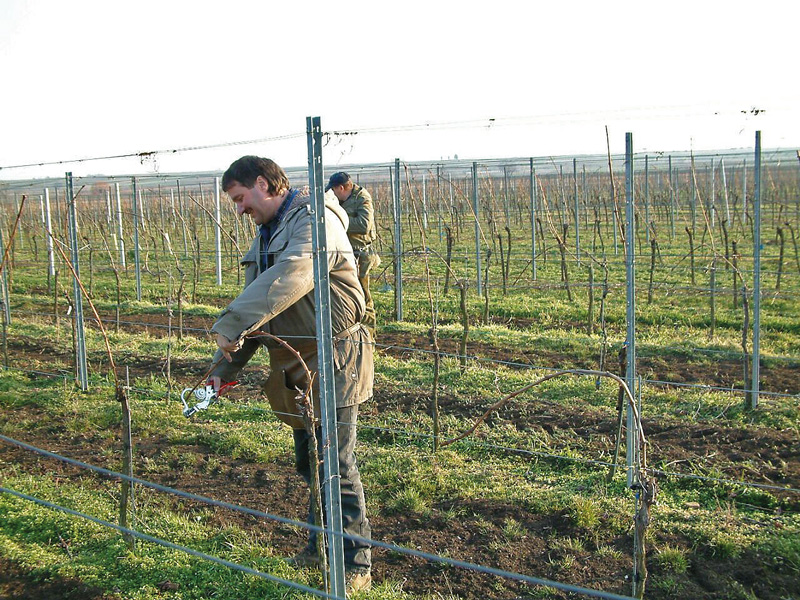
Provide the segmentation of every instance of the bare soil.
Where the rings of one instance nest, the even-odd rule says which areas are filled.
[[[42,580],[40,576],[10,560],[0,557],[0,599],[5,600],[110,600],[114,597],[106,594],[101,590],[85,584],[78,580],[53,577]]]
[[[667,384],[686,384],[739,389],[743,387],[743,365],[741,360],[728,357],[717,357],[701,354],[690,356],[675,353],[658,356],[645,356],[640,354],[637,358],[637,372],[645,378]],[[540,348],[532,348],[528,351],[513,350],[478,341],[468,340],[466,353],[470,360],[475,358],[503,363],[513,367],[525,367],[599,369],[599,357],[581,358],[569,353]],[[768,393],[789,394],[800,394],[800,357],[797,361],[765,362],[760,369],[761,390]],[[415,350],[431,351],[431,345],[426,337],[403,332],[381,332],[378,341],[379,348],[391,354],[413,356]],[[135,333],[142,332],[155,336],[167,336],[167,317],[162,314],[136,314],[134,323],[129,323],[134,317],[121,317],[121,329]],[[202,317],[184,316],[183,327],[193,330],[209,331],[214,319]],[[460,340],[452,338],[439,338],[440,352],[456,355],[460,354]],[[534,325],[531,319],[513,319],[500,321],[513,327],[524,329]],[[616,355],[607,356],[605,369],[615,371]],[[176,335],[178,320],[176,316],[172,320],[172,336]],[[112,314],[100,314],[104,320],[114,320]],[[584,329],[584,324],[575,323],[575,330]],[[105,322],[106,329],[112,329],[113,323]],[[559,322],[559,330],[566,326]]]

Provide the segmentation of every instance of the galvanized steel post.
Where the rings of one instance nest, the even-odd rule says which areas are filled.
[[[2,297],[2,317],[4,325],[9,325],[11,322],[8,277],[8,268],[3,268],[2,275],[0,278],[0,287],[2,287],[1,293]],[[0,248],[4,249],[5,245],[2,233],[2,228],[0,228]],[[5,339],[5,330],[4,332],[4,341]]]
[[[626,337],[627,353],[626,382],[632,394],[635,394],[636,384],[635,303],[635,284],[634,191],[634,172],[632,134],[626,132],[625,151],[626,220],[625,236],[626,294],[626,311],[627,333]],[[635,436],[635,429],[636,425],[632,408],[628,402],[626,411],[627,419],[627,452],[628,486],[632,486],[634,482],[634,466],[637,462]]]
[[[754,220],[754,237],[753,241],[754,251],[753,292],[753,347],[751,377],[751,407],[755,409],[758,405],[760,384],[759,380],[760,370],[760,319],[761,289],[761,157],[761,131],[756,131],[755,136],[754,190],[753,198]]]
[[[723,196],[725,203],[725,219],[728,226],[732,225],[731,224],[730,208],[729,204],[727,184],[725,167],[724,166],[724,159],[720,158],[720,167],[722,179]]]
[[[691,162],[691,171],[690,176],[691,184],[691,227],[693,234],[696,228],[696,217],[697,189],[696,172],[695,167],[694,158],[692,155]]]
[[[676,234],[676,225],[678,218],[680,198],[679,177],[679,169],[675,169],[673,177],[674,199],[672,210],[672,219],[671,240],[675,238]]]
[[[140,258],[139,235],[139,199],[137,195],[136,177],[132,177],[132,200],[133,222],[134,248],[135,270],[135,275],[136,293],[137,301],[141,301],[142,297],[141,290],[141,277]]]
[[[507,166],[503,166],[503,175],[504,207],[505,225],[511,228],[510,217],[510,212],[508,192],[508,177]]]
[[[743,209],[743,214],[744,222],[746,225],[747,205],[747,167],[746,160],[744,158],[742,168],[742,187]]]
[[[438,228],[439,240],[440,244],[443,240],[442,215],[441,179],[441,167],[437,166],[436,176],[437,204]]]
[[[399,158],[395,160],[393,183],[392,187],[393,193],[394,240],[395,255],[394,260],[395,288],[395,317],[397,321],[403,321],[402,282],[402,259],[403,255],[402,242],[402,222],[400,172],[400,161]]]
[[[644,185],[645,220],[646,240],[648,245],[650,242],[650,231],[649,226],[650,222],[649,211],[649,156],[645,155]]]
[[[423,223],[423,227],[427,232],[428,228],[428,214],[427,201],[426,178],[424,171],[422,177],[422,197]]]
[[[113,214],[112,208],[110,191],[107,189],[105,193],[106,197],[106,221],[108,226],[110,227],[113,219],[112,212]]]
[[[44,224],[46,231],[49,235],[46,235],[46,245],[48,257],[48,269],[49,277],[55,277],[55,266],[53,240],[52,221],[49,188],[45,188],[44,193],[44,198],[45,220]]]
[[[482,294],[481,267],[481,255],[480,236],[479,213],[478,184],[477,163],[473,161],[472,168],[472,195],[473,209],[475,221],[475,244],[476,266],[477,292],[480,297]]]
[[[589,220],[589,213],[588,194],[586,180],[586,166],[584,163],[582,166],[582,191],[584,207],[584,213],[585,221],[584,225],[588,229],[590,225]]]
[[[533,158],[530,158],[529,186],[530,190],[531,233],[531,250],[532,272],[532,278],[535,282],[537,276],[536,269],[536,198],[535,171]]]
[[[675,233],[675,193],[673,185],[673,175],[672,158],[670,154],[668,158],[668,174],[670,205],[669,209],[671,229],[671,239],[674,239]]]
[[[328,538],[328,550],[330,574],[330,593],[338,597],[345,598],[345,574],[343,549],[340,476],[339,471],[336,403],[333,358],[329,265],[328,260],[326,232],[326,215],[324,201],[321,122],[319,117],[307,117],[307,128],[309,186],[311,191],[313,208],[312,249],[314,273],[314,294],[316,310],[316,324],[318,357],[321,423],[322,427],[322,447],[327,525],[332,534]]]
[[[216,266],[216,277],[218,286],[222,286],[222,273],[221,228],[220,186],[220,178],[215,176],[214,181],[215,220],[216,221],[215,234]]]
[[[715,162],[712,156],[711,162],[710,189],[709,199],[710,205],[709,209],[710,213],[710,222],[712,230],[715,226],[716,214],[716,190],[715,181],[716,179]]]
[[[579,228],[579,205],[578,194],[577,171],[577,162],[575,158],[573,158],[573,187],[574,205],[575,237],[576,255],[577,265],[580,266],[581,262],[580,235]]]
[[[84,327],[82,295],[79,283],[80,274],[76,208],[73,190],[72,172],[66,172],[66,196],[68,213],[69,238],[71,250],[71,258],[75,275],[73,282],[76,342],[76,376],[83,392],[88,390],[88,381],[87,358]]]
[[[126,264],[125,247],[123,233],[123,223],[121,201],[121,196],[119,183],[115,183],[115,187],[117,211],[117,227],[118,245],[121,268],[126,269]]]

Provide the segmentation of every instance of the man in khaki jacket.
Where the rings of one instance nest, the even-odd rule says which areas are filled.
[[[242,262],[245,267],[245,288],[220,315],[212,328],[219,346],[213,362],[224,358],[211,374],[216,384],[232,381],[260,346],[266,346],[269,351],[271,372],[264,389],[276,416],[294,428],[295,457],[297,469],[307,482],[311,479],[308,452],[309,436],[305,429],[296,404],[297,389],[308,388],[305,373],[295,355],[272,340],[257,337],[262,330],[282,339],[300,354],[312,373],[318,372],[312,249],[312,219],[309,197],[290,187],[286,173],[272,160],[253,156],[244,156],[233,163],[223,175],[222,186],[234,203],[238,214],[249,214],[260,230]],[[346,231],[348,219],[343,209],[334,202],[326,202],[326,223],[335,378],[342,513],[345,533],[367,538],[372,534],[366,514],[363,489],[354,453],[358,405],[372,397],[374,373],[372,339],[362,323],[365,310],[364,298]],[[371,581],[371,552],[368,544],[344,538],[345,562],[349,592],[368,588]],[[315,532],[310,533],[308,547],[290,561],[299,566],[316,565]],[[318,376],[313,385],[314,411],[318,414]],[[313,524],[313,513],[309,510],[309,519]],[[316,435],[322,444],[320,430]]]
[[[363,321],[375,339],[376,315],[370,289],[370,280],[369,273],[372,268],[379,266],[381,261],[378,254],[372,246],[377,237],[374,215],[373,201],[370,194],[362,187],[353,183],[349,175],[345,171],[332,174],[326,187],[326,191],[332,191],[347,214],[349,219],[347,231],[358,266],[358,275],[365,298],[366,304],[366,313]]]

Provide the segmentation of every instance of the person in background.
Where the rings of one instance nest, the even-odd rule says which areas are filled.
[[[332,191],[349,217],[347,231],[358,266],[358,277],[366,300],[366,313],[363,322],[370,331],[374,340],[376,333],[376,315],[370,289],[370,270],[380,265],[380,257],[371,245],[377,237],[377,233],[374,218],[374,208],[371,195],[362,187],[354,183],[346,172],[337,172],[331,176],[325,190]]]
[[[259,348],[265,346],[269,352],[271,372],[263,388],[277,417],[293,428],[296,468],[308,483],[311,476],[308,449],[310,437],[297,408],[298,389],[308,388],[307,377],[297,356],[271,339],[257,335],[265,331],[287,342],[301,357],[313,374],[318,371],[312,247],[312,214],[309,196],[292,187],[283,169],[270,159],[254,156],[244,156],[232,163],[223,176],[221,184],[232,200],[238,214],[248,214],[260,229],[242,262],[245,268],[245,288],[221,313],[212,328],[218,347],[213,360],[219,363],[210,374],[211,383],[218,389],[232,381]],[[345,533],[369,539],[372,532],[366,514],[364,494],[355,454],[357,417],[360,404],[372,397],[374,376],[373,347],[369,332],[362,324],[365,313],[365,301],[347,231],[349,220],[343,208],[332,200],[325,203],[332,329],[342,515]],[[369,589],[371,582],[371,547],[365,542],[344,538],[347,593]],[[318,566],[315,531],[310,533],[307,547],[288,562],[296,566]],[[318,416],[319,376],[313,378],[314,409]],[[321,454],[324,441],[319,427],[316,432]],[[315,522],[310,507],[309,522]]]

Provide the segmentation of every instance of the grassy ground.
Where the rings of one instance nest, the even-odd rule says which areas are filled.
[[[517,397],[487,419],[471,437],[432,452],[432,359],[428,338],[432,319],[424,280],[424,261],[416,254],[404,262],[404,321],[394,322],[391,268],[373,282],[380,325],[376,363],[376,396],[359,414],[359,457],[375,539],[528,575],[624,594],[631,592],[633,492],[625,487],[624,466],[608,481],[617,435],[617,385],[574,375],[551,380]],[[639,372],[649,381],[642,389],[643,426],[648,440],[648,466],[655,469],[660,491],[646,539],[649,557],[648,598],[792,599],[800,576],[800,418],[796,401],[800,388],[800,310],[791,288],[798,275],[787,261],[782,294],[775,293],[775,259],[766,262],[761,341],[762,389],[786,396],[764,396],[759,410],[748,409],[743,393],[724,390],[742,387],[742,307],[733,305],[731,272],[719,266],[713,335],[710,302],[709,239],[699,243],[695,285],[690,284],[686,242],[672,241],[661,227],[663,263],[658,265],[652,303],[648,305],[648,248],[638,257],[637,355]],[[136,302],[131,269],[122,275],[121,330],[109,334],[120,375],[130,377],[136,474],[144,479],[302,521],[305,517],[306,491],[293,470],[291,433],[275,419],[259,391],[267,368],[266,354],[258,354],[231,396],[192,420],[182,417],[176,391],[195,384],[206,368],[213,347],[205,332],[221,307],[237,292],[235,271],[226,265],[225,285],[217,288],[208,267],[195,288],[187,260],[186,302],[180,307],[189,330],[177,339],[177,304],[171,302],[173,334],[167,338],[167,301],[179,286],[173,260],[151,256],[141,302]],[[589,321],[587,260],[568,265],[574,296],[570,303],[561,282],[557,248],[549,240],[546,261],[541,256],[536,283],[524,275],[530,239],[516,232],[508,293],[503,295],[497,249],[490,267],[489,323],[481,322],[486,299],[476,294],[470,232],[464,230],[456,246],[455,273],[471,279],[466,308],[471,322],[464,368],[455,357],[462,330],[457,290],[444,294],[444,268],[437,258],[430,265],[439,278],[433,294],[443,358],[438,390],[442,439],[464,431],[497,400],[556,368],[598,369],[604,344],[600,314],[603,254],[595,247],[594,313]],[[107,361],[99,332],[87,329],[92,390],[80,394],[72,384],[72,339],[64,293],[72,284],[62,275],[56,302],[62,325],[53,327],[53,298],[38,262],[27,264],[20,249],[11,282],[12,323],[8,331],[10,370],[0,372],[0,433],[114,471],[120,468],[119,406],[109,385]],[[58,582],[61,598],[298,598],[298,592],[145,542],[131,554],[118,533],[7,495],[0,495],[0,563],[31,593]],[[217,509],[140,487],[136,492],[136,530],[311,586],[322,584],[319,572],[292,569],[282,560],[303,547],[304,533],[300,528]],[[375,549],[375,588],[364,598],[566,598],[564,593],[409,558],[396,551]],[[114,522],[117,518],[119,484],[0,443],[1,485]],[[605,249],[610,270],[605,310],[606,369],[616,371],[626,332],[624,266],[607,236]],[[97,306],[111,331],[117,303],[114,277],[96,249],[91,289]],[[165,361],[171,355],[172,393],[168,396]],[[428,243],[445,252],[432,230]],[[0,596],[13,594],[0,577]]]
[[[632,498],[621,474],[606,484],[607,465],[613,456],[616,386],[586,378],[556,379],[519,398],[487,422],[476,435],[432,455],[430,440],[431,358],[424,354],[388,349],[377,354],[376,398],[361,414],[360,459],[371,516],[379,539],[533,575],[623,593],[630,591],[623,578],[630,573]],[[132,365],[134,436],[139,476],[219,498],[253,500],[257,508],[284,515],[287,488],[294,518],[302,520],[304,499],[299,480],[291,480],[291,438],[257,397],[258,367],[232,398],[193,421],[182,418],[176,398],[166,401],[164,378],[146,366],[167,352],[163,335],[121,331],[111,337],[121,362]],[[796,495],[723,483],[661,476],[661,491],[648,537],[651,573],[647,597],[792,597],[789,582],[800,573]],[[247,596],[282,597],[286,590],[142,542],[135,556],[127,552],[117,534],[4,495],[1,554],[40,578],[73,578],[123,598],[202,597],[212,588],[220,599]],[[798,487],[797,408],[789,401],[752,413],[738,399],[720,391],[648,389],[643,399],[646,433],[652,433],[649,465],[684,474],[782,483]],[[118,406],[100,378],[85,395],[68,383],[7,371],[1,376],[2,433],[114,469],[119,467]],[[302,545],[302,532],[218,515],[216,511],[140,489],[136,525],[141,531],[301,582],[319,584],[314,571],[292,571],[280,560]],[[376,550],[376,587],[369,598],[424,597],[427,592],[472,597],[560,596],[543,588],[534,590],[486,576],[476,582],[449,567],[421,567],[409,558]],[[3,448],[2,467],[4,486],[114,521],[117,486]],[[533,371],[471,360],[463,373],[456,359],[443,360],[440,387],[443,438],[460,432],[494,400],[532,380]],[[566,340],[550,329],[529,330],[496,325],[474,329],[469,340],[514,353],[551,346],[577,362],[594,357],[578,335]],[[56,337],[51,324],[17,319],[11,330],[13,340],[51,340],[27,366],[39,370],[69,369],[68,331]],[[201,372],[211,348],[207,339],[187,336],[171,345],[179,382]],[[408,323],[386,325],[381,338],[426,339],[425,328]],[[98,335],[89,330],[90,360],[102,361]],[[757,449],[746,445],[741,433],[766,443]],[[459,335],[458,325],[443,326],[442,337]],[[748,571],[757,556],[761,579]],[[715,573],[709,590],[702,582]],[[238,481],[235,473],[252,473]]]

